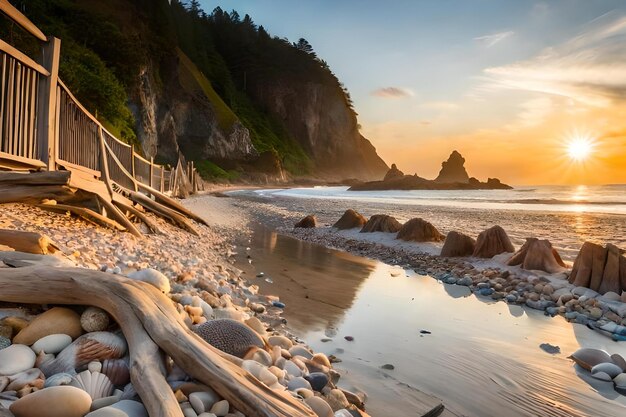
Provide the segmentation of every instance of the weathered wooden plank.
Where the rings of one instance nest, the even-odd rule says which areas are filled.
[[[0,172],[0,184],[25,185],[69,185],[70,181],[70,171],[41,171],[39,172],[28,173],[8,172]]]
[[[66,199],[74,196],[75,191],[69,187],[61,185],[37,186],[32,186],[22,185],[18,186],[12,185],[0,184],[0,204],[5,203],[13,203],[17,202],[32,203],[39,203],[45,199],[52,199],[56,200],[61,199]]]
[[[13,169],[14,166],[18,170],[21,165],[25,169],[40,168],[44,168],[47,166],[42,161],[35,159],[27,158],[15,155],[10,154],[5,152],[0,152],[0,166],[5,166],[9,169]]]
[[[47,39],[43,32],[25,16],[17,9],[8,2],[8,0],[0,0],[0,10],[5,14],[12,20],[35,37],[41,41],[46,41]]]
[[[37,111],[38,115],[38,133],[40,140],[39,156],[47,165],[49,170],[56,170],[56,160],[58,156],[58,138],[55,127],[56,115],[58,73],[59,69],[61,40],[51,37],[44,46],[43,51],[44,60],[43,66],[49,71],[50,75],[41,79],[38,92],[39,104]]]
[[[29,232],[17,230],[0,229],[0,245],[8,246],[17,251],[35,254],[40,254],[45,255],[49,253],[54,253],[60,249],[51,239],[44,235],[34,232]]]
[[[4,41],[0,40],[0,51],[2,51],[13,57],[27,66],[31,68],[39,73],[44,76],[49,76],[50,72],[41,65],[14,47]]]
[[[84,219],[93,224],[121,231],[127,230],[121,225],[115,221],[108,218],[87,208],[74,206],[63,204],[38,204],[36,206],[45,210],[63,214],[69,212]]]

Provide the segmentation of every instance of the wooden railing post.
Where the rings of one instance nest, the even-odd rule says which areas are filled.
[[[154,188],[153,184],[154,166],[154,159],[152,156],[150,159],[150,165],[149,174],[150,178],[149,180],[149,184],[151,188]]]
[[[164,167],[165,166],[161,165],[160,169],[161,171],[160,180],[160,192],[163,193],[164,191],[165,180],[164,176],[165,174]]]
[[[42,77],[39,86],[38,124],[39,148],[39,158],[45,163],[50,171],[56,170],[56,161],[58,157],[58,144],[59,140],[56,127],[57,99],[57,89],[61,40],[54,37],[49,37],[47,43],[43,44],[42,52],[41,65],[51,74],[47,77]]]

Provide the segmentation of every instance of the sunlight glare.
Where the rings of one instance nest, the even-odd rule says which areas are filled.
[[[572,139],[567,145],[567,153],[569,157],[573,160],[578,161],[582,161],[587,159],[591,154],[593,150],[594,145],[591,138],[585,137],[578,137]]]

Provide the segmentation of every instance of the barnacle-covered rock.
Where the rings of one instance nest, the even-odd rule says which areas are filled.
[[[262,340],[254,331],[244,324],[232,319],[215,319],[194,327],[194,332],[198,334],[202,339],[216,348],[222,351],[238,357],[243,358],[250,349],[254,347],[262,348],[264,345]]]

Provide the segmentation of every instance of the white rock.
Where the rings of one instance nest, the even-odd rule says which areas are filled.
[[[220,398],[215,392],[211,390],[212,391],[194,392],[189,395],[188,399],[195,412],[199,414],[210,410],[212,406],[220,400]]]
[[[17,374],[26,370],[33,368],[36,360],[36,355],[30,347],[24,345],[16,344],[17,345],[12,345],[0,351],[0,376],[6,375],[7,376]]]
[[[593,374],[592,375],[593,378],[599,380],[609,382],[613,381],[612,380],[611,376],[609,375],[605,372],[600,371]]]
[[[302,377],[295,377],[288,381],[287,388],[291,391],[296,391],[302,389],[312,390],[312,388],[310,384],[307,380]]]
[[[291,376],[293,377],[297,377],[302,376],[302,370],[295,363],[290,360],[286,361],[283,369]]]
[[[218,417],[223,417],[227,415],[230,407],[228,400],[223,400],[216,403],[211,407],[210,412],[214,414]]]
[[[111,407],[112,406],[107,406],[88,413],[85,417],[130,417],[127,413],[119,409]]]
[[[626,389],[626,373],[621,373],[613,379],[613,381],[616,387],[624,389]]]
[[[269,337],[268,342],[271,346],[280,346],[281,348],[289,350],[293,345],[292,341],[286,337],[281,335],[277,336],[273,336]]]
[[[53,334],[44,337],[36,341],[31,347],[33,351],[37,354],[43,351],[48,354],[56,354],[62,351],[65,347],[69,346],[72,342],[72,338],[68,335],[62,334]]]
[[[334,413],[334,417],[353,417],[351,413],[347,410],[346,409],[343,409],[339,410]]]
[[[151,284],[161,291],[167,294],[170,292],[170,283],[168,278],[160,272],[154,269],[148,268],[137,271],[131,273],[126,276],[132,279],[142,281]]]

